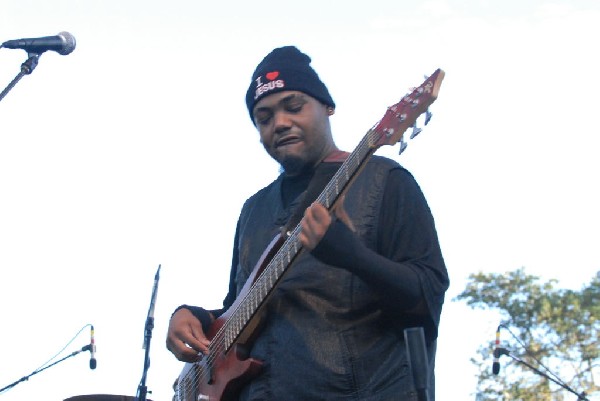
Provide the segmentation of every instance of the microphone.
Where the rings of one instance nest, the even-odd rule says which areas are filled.
[[[90,344],[90,360],[89,365],[92,370],[96,368],[97,364],[97,362],[95,356],[96,347],[95,343],[94,334],[94,327],[95,326],[91,325],[90,334],[90,339],[91,337]]]
[[[159,264],[157,271],[156,270],[150,304],[147,317],[145,334],[142,349],[146,349],[148,348],[151,335],[151,331],[154,325],[154,313],[157,295],[157,293],[160,276],[161,265]]]
[[[10,40],[3,43],[0,47],[11,49],[21,49],[25,50],[29,53],[40,54],[48,50],[55,51],[62,55],[68,55],[76,48],[76,41],[74,36],[67,32],[64,31],[54,36],[50,36],[37,38],[30,38]]]
[[[153,319],[154,317],[154,311],[156,302],[157,292],[160,277],[160,273],[161,265],[159,264],[158,268],[155,274],[154,282],[153,287],[151,298],[151,303],[149,308],[148,317]]]
[[[493,354],[493,358],[494,356],[493,362],[492,371],[494,375],[498,375],[500,370],[500,367],[499,358],[501,354],[500,345],[500,330],[501,326],[499,325],[496,332],[495,344],[495,348]]]

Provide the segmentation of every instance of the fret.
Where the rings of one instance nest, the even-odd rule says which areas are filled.
[[[373,130],[369,130],[367,133],[366,137],[367,141],[369,147],[374,146],[375,143],[374,138],[374,132]]]
[[[257,310],[258,306],[257,297],[253,297],[252,300],[251,306],[252,306],[251,310]],[[257,291],[261,291],[259,290],[264,287],[260,286],[259,286]],[[259,296],[260,298],[260,293]]]
[[[277,273],[277,269],[270,269],[269,272],[269,283],[272,284],[268,287],[272,288],[277,282],[278,277],[279,279],[279,274]]]
[[[236,338],[242,331],[245,325],[248,321],[253,312],[256,308],[255,306],[256,304],[256,298],[254,297],[253,296],[252,301],[253,301],[251,305],[245,305],[247,306],[243,309],[243,313],[239,316],[238,317],[237,326],[235,334]]]
[[[250,318],[258,308],[259,301],[260,297],[254,296],[253,295],[251,304],[247,305],[247,306],[244,311],[245,311],[243,318],[240,318],[240,323],[239,332],[241,332],[250,319]]]
[[[258,305],[258,301],[263,297],[262,292],[265,288],[262,284],[263,280],[264,280],[264,276],[260,278],[262,279],[256,282],[255,290],[252,297],[251,302],[247,310],[251,311],[256,310]]]
[[[254,310],[258,309],[259,301],[265,299],[269,289],[266,285],[263,284],[264,280],[261,280],[261,283],[259,296],[256,300],[255,298],[255,305]]]
[[[283,260],[280,256],[278,259],[279,264],[275,267],[277,268],[277,272],[283,272],[284,268]],[[279,273],[278,275],[275,277],[279,277]]]

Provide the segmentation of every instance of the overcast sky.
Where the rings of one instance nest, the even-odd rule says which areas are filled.
[[[0,389],[37,369],[69,343],[59,359],[89,343],[88,323],[95,325],[98,368],[88,369],[89,354],[83,352],[42,372],[0,396],[9,401],[60,400],[76,395],[105,393],[135,396],[142,373],[144,327],[157,266],[162,265],[150,352],[152,361],[147,380],[153,401],[170,400],[171,386],[183,367],[163,346],[170,312],[182,302],[218,308],[226,291],[235,223],[244,200],[276,177],[279,167],[266,156],[245,107],[244,96],[256,64],[273,48],[292,43],[308,54],[338,105],[332,123],[337,144],[349,152],[394,102],[439,67],[447,73],[429,125],[399,158],[396,147],[383,147],[378,153],[397,159],[417,177],[433,211],[452,282],[442,316],[436,371],[438,401],[474,400],[475,371],[469,362],[479,345],[492,343],[499,318],[495,312],[473,311],[451,299],[463,289],[468,275],[479,271],[500,273],[525,267],[527,273],[558,279],[561,286],[577,289],[589,282],[600,266],[598,246],[600,219],[598,186],[600,130],[598,119],[597,41],[600,36],[600,4],[597,0],[431,1],[372,0],[366,3],[317,0],[298,2],[237,1],[221,2],[134,0],[2,0],[0,40],[47,36],[66,30],[78,41],[72,54],[43,53],[33,74],[24,76],[0,104]],[[0,49],[0,88],[8,86],[28,56],[23,50]]]

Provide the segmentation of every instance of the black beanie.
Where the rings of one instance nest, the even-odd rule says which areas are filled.
[[[328,106],[335,108],[335,104],[325,85],[319,78],[314,69],[310,66],[311,58],[292,45],[273,49],[257,66],[252,76],[252,81],[247,91],[246,101],[251,120],[254,121],[253,114],[253,108],[258,101],[265,96],[282,91],[296,90],[308,94]]]

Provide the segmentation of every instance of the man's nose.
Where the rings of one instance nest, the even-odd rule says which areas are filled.
[[[290,128],[292,124],[290,117],[288,113],[282,112],[276,112],[274,115],[274,126],[276,131],[278,132],[286,130]]]

